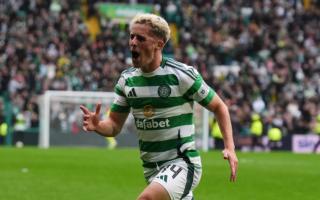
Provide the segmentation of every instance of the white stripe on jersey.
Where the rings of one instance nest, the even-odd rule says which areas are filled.
[[[159,97],[158,92],[158,90],[159,86],[147,86],[131,87],[127,86],[125,92],[128,93],[134,88],[135,91],[137,96],[134,98],[138,98],[155,97]],[[179,86],[171,85],[170,86],[171,92],[170,97],[180,97],[181,95],[180,91],[179,90]]]
[[[149,130],[147,131],[143,130],[139,130],[139,139],[145,141],[151,142],[158,141],[163,141],[173,139],[177,139],[178,137],[177,133],[178,133],[180,129],[180,136],[181,138],[190,136],[194,134],[194,126],[192,125],[183,125],[185,126],[181,126],[169,129],[164,132],[163,130]]]
[[[176,158],[178,156],[177,151],[177,149],[174,149],[170,150],[162,152],[147,152],[141,151],[141,159],[150,162],[157,162],[165,160],[170,160]]]
[[[200,92],[196,92],[193,96],[192,98],[196,101],[199,102],[203,100],[205,98],[206,98],[209,93],[210,89],[208,85],[204,82],[203,83],[199,89]]]
[[[185,143],[180,147],[180,151],[183,152],[188,149],[194,149],[195,145],[195,141],[190,141],[192,142]]]
[[[125,97],[119,95],[115,93],[115,97],[114,102],[115,103],[121,106],[128,106],[128,104]]]
[[[192,113],[193,111],[192,105],[190,103],[186,103],[180,106],[176,106],[168,108],[160,109],[155,109],[155,116],[157,116],[157,118],[162,118],[167,117],[165,118],[176,116],[183,114],[185,114]],[[133,113],[135,113],[134,117],[135,116],[137,118],[145,118],[144,113],[143,115],[144,110],[142,109],[132,109]]]

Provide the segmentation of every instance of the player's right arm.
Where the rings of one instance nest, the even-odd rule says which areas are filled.
[[[100,114],[101,104],[97,104],[95,112],[92,112],[82,105],[80,107],[83,113],[83,129],[86,131],[94,131],[100,135],[102,136],[109,137],[113,137],[117,135],[120,132],[123,125],[127,118],[129,113],[111,112],[113,111],[110,112],[109,117],[103,120],[100,120]]]
[[[86,131],[94,131],[103,136],[108,137],[113,137],[117,135],[120,131],[127,118],[130,111],[130,107],[127,102],[126,96],[124,91],[125,83],[125,76],[121,75],[115,87],[115,99],[111,106],[110,112],[108,117],[104,120],[100,120],[100,114],[101,104],[97,104],[95,112],[90,111],[84,106],[79,106],[83,113],[83,129]]]

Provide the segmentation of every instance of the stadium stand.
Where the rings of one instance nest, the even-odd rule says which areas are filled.
[[[231,112],[234,134],[240,138],[249,134],[250,128],[251,114],[259,114],[264,125],[264,135],[274,123],[279,124],[285,136],[300,133],[305,134],[311,132],[317,116],[320,112],[320,23],[320,0],[298,0],[280,1],[264,0],[259,1],[229,0],[158,1],[154,0],[113,1],[113,2],[130,3],[143,3],[151,5],[175,27],[174,36],[166,49],[166,54],[198,68],[205,79],[227,102]],[[110,19],[103,19],[95,9],[94,3],[99,1],[87,1],[63,0],[40,1],[36,0],[12,0],[0,2],[0,92],[3,104],[9,104],[11,113],[6,112],[7,122],[13,127],[19,113],[24,115],[27,128],[35,131],[39,125],[39,111],[36,98],[47,90],[112,91],[120,72],[130,64],[130,52],[127,46],[127,34],[128,26],[124,23],[111,23]],[[97,27],[96,20],[100,20],[100,26]],[[90,27],[94,27],[94,38]]]

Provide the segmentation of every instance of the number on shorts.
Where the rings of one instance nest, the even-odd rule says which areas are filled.
[[[175,165],[171,165],[173,166],[169,169],[174,173],[172,176],[173,180],[182,170],[181,166],[180,168],[179,166],[177,170],[174,169],[178,166]]]
[[[162,173],[166,171],[167,167],[168,169],[170,165],[163,167],[160,172]]]

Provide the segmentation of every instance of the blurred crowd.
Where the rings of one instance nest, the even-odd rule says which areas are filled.
[[[237,0],[178,0],[174,1],[146,0],[113,1],[113,2],[134,3],[145,3],[154,5],[155,10],[177,28],[175,39],[170,42],[164,52],[180,61],[196,67],[207,82],[223,97],[230,109],[235,135],[249,135],[253,114],[258,114],[265,127],[274,126],[281,127],[283,134],[306,133],[312,132],[312,128],[320,111],[320,0],[259,0],[255,1]],[[130,52],[128,46],[128,24],[114,23],[109,19],[101,19],[101,32],[95,39],[91,38],[80,9],[85,1],[69,0],[9,0],[0,2],[0,95],[11,100],[14,117],[23,114],[31,127],[39,126],[39,106],[36,98],[47,90],[111,91],[120,74],[130,63]],[[89,10],[89,15],[98,15],[94,10]]]

